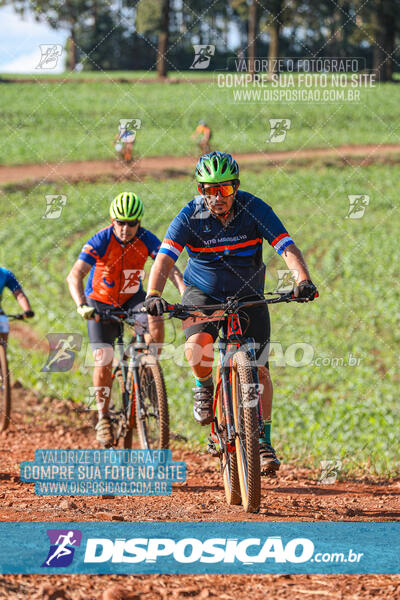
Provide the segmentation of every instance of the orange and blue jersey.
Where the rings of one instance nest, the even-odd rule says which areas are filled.
[[[1,302],[2,296],[5,286],[13,293],[23,287],[20,284],[13,273],[9,270],[5,268],[0,267],[0,304]]]
[[[264,290],[265,274],[265,266],[262,260],[262,245],[265,238],[279,255],[290,245],[294,243],[284,226],[271,207],[259,198],[243,191],[238,191],[235,199],[233,218],[225,227],[209,210],[203,197],[197,196],[183,208],[170,224],[159,252],[169,255],[175,262],[185,247],[190,257],[184,273],[184,282],[188,285],[194,285],[216,300],[225,301],[228,296],[242,297],[248,295],[262,294]]]
[[[208,136],[209,140],[211,136],[211,131],[209,127],[205,125],[201,125],[201,124],[197,126],[195,132],[196,135],[200,135],[203,137],[201,138]]]
[[[161,243],[159,239],[147,229],[139,227],[137,234],[130,242],[124,243],[115,235],[112,224],[96,233],[84,246],[79,256],[80,259],[88,263],[91,267],[85,291],[86,297],[115,306],[120,306],[143,289],[142,284],[144,273],[143,269],[148,257],[155,258]]]

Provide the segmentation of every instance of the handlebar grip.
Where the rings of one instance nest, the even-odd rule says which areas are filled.
[[[294,292],[291,292],[290,298],[292,299],[296,299],[295,298]],[[314,296],[314,299],[319,297],[319,293],[317,290]],[[301,300],[301,298],[298,299]]]

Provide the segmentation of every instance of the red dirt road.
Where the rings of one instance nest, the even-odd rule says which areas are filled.
[[[8,431],[0,434],[0,521],[99,521],[371,521],[397,521],[400,517],[400,481],[346,481],[324,486],[317,483],[317,473],[284,465],[278,480],[264,479],[262,505],[259,515],[246,515],[240,507],[227,507],[216,458],[180,449],[173,452],[174,459],[187,461],[187,483],[174,486],[172,497],[135,497],[107,499],[86,497],[62,498],[42,498],[34,495],[33,485],[19,482],[19,463],[24,460],[33,460],[35,448],[88,448],[96,445],[88,416],[75,413],[71,403],[49,398],[40,400],[30,391],[18,387],[13,389],[13,406],[12,423]],[[163,576],[8,576],[0,577],[0,598],[11,598],[87,600],[101,599],[105,590],[117,585],[114,595],[104,596],[104,600],[184,598],[206,599],[277,598],[305,599],[316,598],[400,598],[400,576],[267,576]]]
[[[147,175],[155,177],[175,176],[192,174],[196,158],[192,156],[158,156],[141,158],[130,166],[115,160],[101,161],[62,162],[56,163],[19,165],[15,166],[0,166],[0,185],[11,184],[22,184],[45,183],[56,181],[66,181],[70,182],[85,181],[93,181],[109,178],[114,180],[139,179]],[[291,166],[300,165],[307,165],[318,160],[323,160],[349,166],[355,164],[363,166],[382,160],[392,160],[399,161],[400,145],[369,145],[365,146],[343,146],[335,148],[309,149],[280,152],[235,154],[235,158],[242,164],[251,164],[263,168],[273,167],[277,165]]]

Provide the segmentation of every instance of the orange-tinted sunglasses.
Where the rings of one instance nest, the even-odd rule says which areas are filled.
[[[217,185],[210,187],[206,189],[201,185],[198,186],[198,191],[202,194],[206,196],[217,196],[218,192],[222,197],[227,197],[231,195],[235,192],[236,186],[229,184],[223,185]]]

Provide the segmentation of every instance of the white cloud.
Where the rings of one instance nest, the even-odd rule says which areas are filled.
[[[41,54],[39,47],[29,54],[24,54],[4,64],[0,64],[0,73],[20,73],[49,74],[60,73],[65,70],[64,65],[65,60],[64,55],[60,56],[56,67],[52,69],[39,69],[35,68],[39,65]]]
[[[41,54],[39,47],[40,44],[61,44],[64,48],[68,33],[64,30],[54,30],[44,23],[37,23],[32,16],[28,14],[23,18],[14,12],[11,7],[2,7],[0,10],[0,17],[2,24],[2,35],[0,45],[0,72],[9,73],[39,73],[43,72],[54,73],[58,73],[64,71],[64,57],[61,56],[57,65],[56,69],[39,71],[35,69],[39,62]]]

